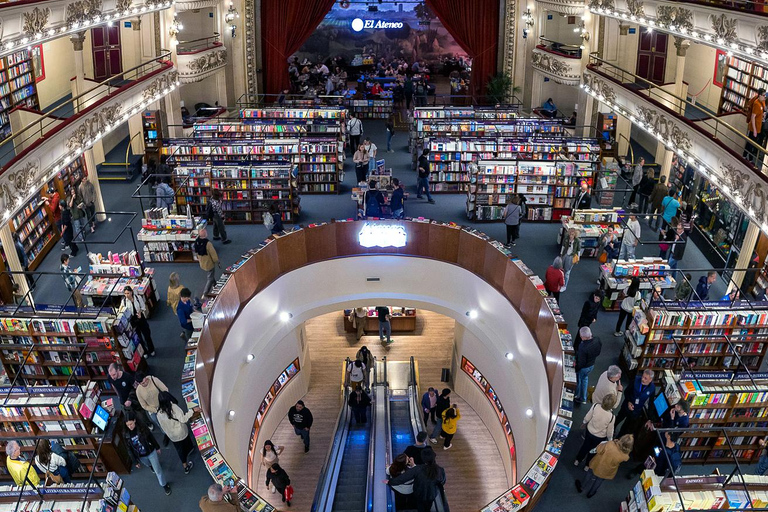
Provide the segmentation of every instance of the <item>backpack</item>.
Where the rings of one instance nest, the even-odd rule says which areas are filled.
[[[364,380],[364,371],[362,367],[357,367],[353,361],[350,365],[350,380],[354,382],[359,382]]]
[[[755,101],[757,100],[758,96],[756,96],[748,100],[748,101],[743,111],[743,113],[748,124],[750,121],[752,108]]]
[[[417,95],[421,95],[425,94],[425,89],[423,84],[418,84],[416,88],[416,91]]]
[[[207,256],[207,247],[208,239],[201,239],[199,238],[195,240],[194,245],[195,253],[200,256]]]
[[[269,230],[271,231],[274,227],[275,223],[273,216],[268,212],[263,212],[262,217],[264,226]]]

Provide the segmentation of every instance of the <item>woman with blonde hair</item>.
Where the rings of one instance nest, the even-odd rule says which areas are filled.
[[[360,144],[355,152],[353,156],[353,161],[355,165],[356,179],[357,183],[365,182],[367,176],[369,164],[369,155],[364,145]]]
[[[596,454],[589,464],[589,473],[586,481],[584,487],[588,488],[587,498],[593,497],[601,485],[605,480],[611,480],[615,477],[621,463],[628,460],[634,444],[634,435],[628,434],[618,439],[602,443],[597,447]],[[576,480],[575,484],[578,492],[581,493],[583,489],[582,484],[580,480]]]
[[[574,462],[574,466],[578,467],[586,457],[589,463],[588,453],[601,443],[613,439],[615,420],[612,410],[616,406],[617,396],[614,394],[608,394],[603,399],[601,404],[593,404],[583,421],[582,427],[586,427],[585,438]]]
[[[167,305],[171,308],[176,316],[177,306],[180,300],[180,293],[184,286],[180,282],[180,275],[176,272],[172,272],[169,277],[169,283],[167,291]]]

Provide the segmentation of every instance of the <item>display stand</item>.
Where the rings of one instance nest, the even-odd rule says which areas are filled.
[[[407,307],[392,306],[388,306],[392,317],[390,321],[392,332],[412,332],[416,330],[416,322],[417,314],[416,309]],[[366,307],[365,333],[379,333],[379,323],[376,311],[376,307]],[[354,310],[343,310],[343,319],[345,332],[356,332],[356,328],[352,324],[349,318],[354,314]]]
[[[593,199],[593,204],[596,199],[596,206],[604,208],[611,208],[614,204],[615,192],[620,174],[620,167],[618,163],[614,158],[601,158],[601,163],[597,178],[595,189],[595,196]]]
[[[146,217],[142,219],[142,228],[137,235],[137,239],[144,243],[143,260],[149,262],[192,262],[197,260],[193,245],[198,235],[198,231],[204,227],[205,223],[198,217],[178,215],[168,215],[167,210],[163,209],[159,212],[154,209],[144,211]]]
[[[570,216],[566,216],[561,219],[562,225],[558,235],[557,242],[560,246],[569,229],[574,228],[578,230],[582,249],[580,257],[585,258],[596,257],[600,237],[607,232],[608,226],[613,226],[618,241],[622,240],[623,234],[622,222],[620,220],[621,209],[591,209],[587,210],[574,210]]]
[[[145,157],[148,161],[153,160],[159,164],[162,145],[163,133],[162,113],[159,109],[154,111],[146,111],[142,113],[142,126],[145,150]]]
[[[134,293],[143,296],[150,312],[154,310],[155,306],[159,303],[159,293],[154,278],[154,268],[142,268],[137,251],[131,251],[127,253],[108,253],[106,260],[102,254],[89,253],[89,274],[88,281],[81,287],[80,291],[88,306],[99,306],[104,305],[117,307],[122,300],[125,287],[131,286]],[[123,275],[123,278],[111,277],[100,277],[99,274]]]
[[[602,304],[607,311],[618,311],[622,300],[625,296],[624,292],[630,285],[633,277],[640,277],[640,283],[639,290],[645,295],[655,288],[663,290],[674,289],[678,282],[671,276],[668,261],[660,258],[647,257],[640,259],[625,261],[615,261],[600,265],[600,288],[606,293]]]
[[[393,113],[394,107],[393,98],[387,99],[351,99],[345,100],[345,103],[356,116],[363,119],[386,119]]]

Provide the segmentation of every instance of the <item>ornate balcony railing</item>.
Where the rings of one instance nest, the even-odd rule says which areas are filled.
[[[581,59],[567,56],[561,53],[552,51],[541,45],[533,49],[532,58],[532,64],[535,69],[540,71],[556,82],[561,84],[577,86],[581,80],[582,63]]]
[[[210,76],[215,72],[225,66],[227,62],[227,50],[219,40],[219,34],[210,37],[186,42],[180,42],[177,48],[177,62],[181,83],[188,83],[198,82]]]

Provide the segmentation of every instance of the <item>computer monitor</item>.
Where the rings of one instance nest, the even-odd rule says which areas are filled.
[[[662,391],[654,400],[654,404],[657,413],[660,418],[669,408],[669,405],[664,393]]]
[[[106,431],[109,421],[110,417],[108,411],[101,406],[102,405],[97,405],[92,419],[94,425],[101,429],[102,431]]]

